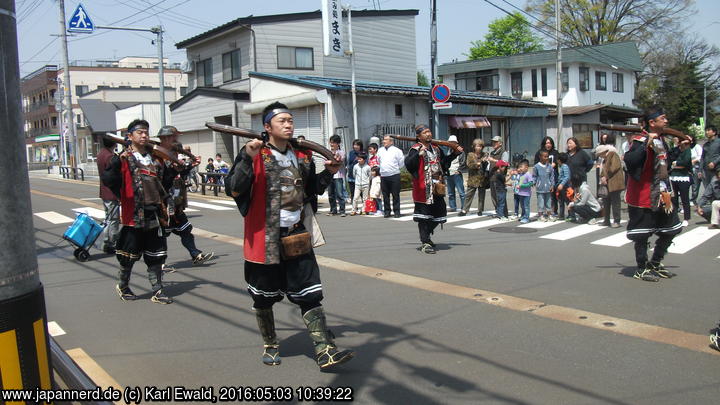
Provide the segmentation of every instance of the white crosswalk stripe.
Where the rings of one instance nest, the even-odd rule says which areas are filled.
[[[102,210],[90,207],[82,207],[78,208],[75,208],[71,210],[77,213],[84,213],[91,217],[96,219],[103,220],[105,219],[105,212]]]
[[[623,231],[618,233],[595,241],[591,242],[591,244],[598,245],[616,247],[621,247],[632,242],[627,237],[627,231]]]
[[[546,222],[538,221],[537,220],[526,224],[519,225],[520,228],[542,229],[557,225],[564,223],[564,221],[556,221],[552,222],[550,221]]]
[[[34,215],[47,221],[53,224],[59,224],[70,223],[74,222],[74,219],[58,213],[54,211],[49,211],[47,212],[34,213]]]
[[[571,228],[556,232],[548,235],[544,235],[539,238],[547,239],[558,240],[564,241],[587,234],[598,231],[604,228],[596,225],[581,224],[583,225],[577,225]]]
[[[188,201],[188,205],[195,207],[204,208],[206,208],[212,210],[232,210],[234,209],[228,206],[222,206],[211,204],[203,203],[192,201]]]
[[[235,207],[237,206],[234,200],[213,200],[209,200],[209,201],[216,204],[220,204],[227,205]]]
[[[506,223],[508,222],[497,218],[487,219],[467,224],[455,226],[458,228],[467,229],[478,229],[492,226]]]
[[[683,254],[696,247],[720,233],[720,230],[716,229],[710,229],[704,226],[700,226],[688,231],[682,233],[673,239],[673,243],[668,250],[669,253]]]

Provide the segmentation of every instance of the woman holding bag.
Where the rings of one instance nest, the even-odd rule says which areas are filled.
[[[486,154],[483,153],[484,143],[482,139],[474,139],[472,145],[472,151],[467,154],[467,160],[466,164],[468,169],[468,178],[464,204],[464,208],[459,212],[458,216],[465,216],[471,207],[476,191],[478,194],[478,216],[482,216],[487,188],[489,184],[489,178],[487,170],[488,163],[486,158]]]

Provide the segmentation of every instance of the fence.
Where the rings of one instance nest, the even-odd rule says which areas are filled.
[[[387,134],[391,134],[404,136],[414,138],[416,137],[413,124],[376,124],[375,135],[380,138]],[[399,148],[405,153],[407,153],[415,142],[413,141],[408,141],[394,140],[394,145]]]

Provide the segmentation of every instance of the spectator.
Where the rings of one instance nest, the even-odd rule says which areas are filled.
[[[465,197],[464,205],[458,216],[464,216],[470,210],[474,196],[477,190],[478,196],[478,216],[483,215],[486,190],[489,184],[490,177],[487,170],[488,166],[486,155],[483,151],[484,143],[482,139],[478,138],[473,141],[472,149],[467,155],[468,179],[467,181],[468,187]]]
[[[345,157],[344,152],[340,149],[341,139],[339,135],[335,134],[330,137],[329,141],[331,150],[335,155],[337,159],[343,167],[334,174],[332,183],[328,186],[328,195],[330,207],[330,211],[327,215],[331,216],[338,215],[338,205],[340,217],[345,217],[346,192],[344,183],[345,177]]]
[[[375,203],[377,210],[375,215],[383,215],[382,207],[381,202],[381,185],[380,170],[379,166],[375,166],[371,168],[371,183],[369,193],[369,197],[373,199]]]
[[[569,166],[567,165],[568,157],[567,153],[560,153],[558,156],[558,177],[556,189],[556,196],[558,203],[558,220],[565,220],[565,206],[568,201],[567,196],[567,188],[570,187],[570,175],[571,175]]]
[[[533,174],[537,194],[538,208],[538,217],[540,221],[546,222],[551,220],[552,206],[552,200],[551,195],[553,194],[555,182],[555,170],[551,165],[549,159],[549,153],[546,149],[539,152],[539,161],[534,165]]]
[[[534,163],[537,164],[540,160],[540,152],[544,150],[547,151],[550,165],[553,169],[554,173],[554,179],[558,179],[558,157],[559,153],[555,146],[554,141],[552,137],[546,136],[541,143],[540,149],[536,153],[534,159]],[[553,191],[550,194],[552,210],[552,215],[557,217],[558,205],[556,195]]]
[[[360,139],[355,139],[352,144],[353,149],[349,151],[347,162],[347,174],[348,186],[350,190],[350,198],[352,202],[354,199],[355,183],[354,170],[353,172],[354,167],[357,162],[357,157],[359,153],[364,153],[363,147],[363,143]]]
[[[703,174],[702,165],[702,157],[703,149],[693,138],[693,142],[691,145],[692,181],[690,202],[691,206],[696,205],[700,187],[702,183]]]
[[[491,173],[491,186],[495,191],[497,205],[496,206],[496,218],[506,221],[509,219],[506,214],[507,213],[506,204],[507,185],[506,180],[506,175],[508,163],[503,160],[499,160],[494,163],[494,167]]]
[[[534,186],[534,179],[532,173],[529,172],[529,162],[527,159],[523,159],[518,166],[518,172],[520,175],[517,194],[518,194],[522,209],[522,215],[519,223],[525,224],[530,222],[529,218],[530,212],[530,204],[532,189],[533,184]]]
[[[219,152],[216,156],[214,163],[213,161],[214,167],[214,171],[216,172],[223,173],[227,173],[229,169],[229,165],[222,158],[221,154]]]
[[[369,154],[368,158],[368,162],[367,162],[371,168],[375,167],[379,167],[379,161],[377,156],[378,150],[378,144],[374,143],[370,143],[368,147],[368,152]]]
[[[709,228],[716,229],[720,227],[720,168],[718,168],[712,180],[704,190],[703,194],[698,201],[697,210],[698,215],[703,217],[710,222]]]
[[[597,223],[597,219],[601,214],[601,208],[600,204],[591,191],[589,186],[586,181],[582,179],[582,174],[574,173],[571,177],[571,183],[575,192],[574,201],[568,205],[568,209],[574,213],[578,222],[583,223],[587,222],[589,225],[593,225]]]
[[[509,175],[510,187],[513,192],[514,204],[514,214],[508,218],[512,220],[518,220],[520,212],[521,201],[519,193],[520,175],[518,167],[514,167],[516,168],[511,169]]]
[[[604,220],[603,225],[615,228],[620,227],[621,217],[621,194],[625,187],[625,177],[620,158],[615,147],[609,144],[601,145],[596,149],[596,155],[604,161],[600,173],[600,184],[607,186],[607,196],[603,199],[604,213]],[[610,214],[612,210],[613,224],[610,223]]]
[[[365,153],[358,153],[356,157],[357,161],[353,169],[354,171],[355,185],[357,189],[354,197],[353,198],[351,215],[355,215],[358,213],[363,214],[364,200],[369,197],[370,177],[370,167],[366,163],[366,157]],[[358,209],[358,202],[360,208]]]
[[[215,162],[212,158],[208,158],[208,163],[205,168],[206,170],[206,178],[207,176],[206,182],[209,183],[217,183],[217,175],[212,174],[210,174],[215,172]]]
[[[119,234],[119,219],[120,215],[119,208],[119,200],[106,184],[100,179],[99,196],[102,200],[105,212],[105,219],[107,224],[105,236],[103,244],[103,252],[107,254],[115,254],[115,248]],[[97,156],[97,161],[98,173],[103,174],[108,167],[111,160],[115,155],[114,151],[115,143],[104,138],[102,140],[103,146]]]
[[[507,163],[509,160],[509,154],[503,147],[502,142],[502,138],[499,136],[495,136],[491,139],[493,150],[489,154],[488,158],[488,162],[490,162],[490,169],[493,169],[496,164],[500,159]],[[496,188],[491,187],[491,198],[493,202],[495,208],[497,209],[497,205]],[[504,207],[504,217],[507,217],[507,203]]]
[[[574,137],[572,137],[567,140],[568,159],[567,163],[570,169],[571,176],[577,173],[581,177],[583,183],[587,181],[587,173],[593,168],[593,160],[589,155],[589,154],[579,147],[579,141]]]
[[[720,139],[717,135],[717,128],[714,126],[709,126],[706,131],[707,140],[703,146],[702,162],[703,174],[703,184],[706,188],[714,178],[715,170],[720,163]]]
[[[682,201],[683,213],[683,218],[682,227],[688,226],[691,217],[690,200],[690,190],[692,182],[692,171],[691,140],[685,140],[681,141],[677,136],[674,140],[675,147],[669,152],[670,170],[671,168],[669,179],[670,179],[673,191],[672,203],[675,210],[679,210],[679,202]]]
[[[459,197],[461,207],[460,211],[464,211],[464,202],[465,196],[464,181],[462,172],[466,167],[466,158],[465,153],[461,153],[450,163],[449,173],[447,177],[448,197],[450,207],[449,212],[457,212],[456,194],[456,190]],[[457,143],[457,137],[454,135],[450,135],[448,141]]]
[[[400,210],[400,170],[404,165],[404,156],[403,151],[393,145],[393,138],[386,134],[383,139],[383,147],[379,149],[377,156],[380,168],[381,178],[381,186],[383,198],[384,210],[384,217],[389,218],[391,214],[390,197],[392,194],[392,210],[395,218],[401,217]]]

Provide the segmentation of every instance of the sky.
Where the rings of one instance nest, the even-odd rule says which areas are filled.
[[[252,15],[266,15],[320,10],[321,0],[270,1],[266,0],[83,0],[83,5],[95,25],[105,25],[150,28],[161,24],[164,29],[164,55],[172,62],[186,61],[185,51],[176,49],[174,44],[237,18]],[[18,42],[21,77],[47,64],[61,64],[61,55],[59,9],[57,0],[15,0],[18,25]],[[507,14],[482,0],[437,0],[438,50],[438,64],[459,60],[465,60],[471,41],[482,39],[490,22]],[[157,46],[152,44],[155,34],[97,29],[94,34],[74,34],[68,39],[69,60],[99,60],[118,59],[125,56],[157,56]],[[416,18],[416,49],[418,69],[430,73],[430,14],[431,0],[344,0],[353,10],[374,9],[419,9],[419,14]],[[720,0],[696,0],[696,13],[685,23],[691,35],[698,35],[720,48]],[[490,0],[506,10],[513,10],[512,6],[523,8],[526,0]],[[80,2],[76,0],[65,0],[66,19],[69,18]]]

